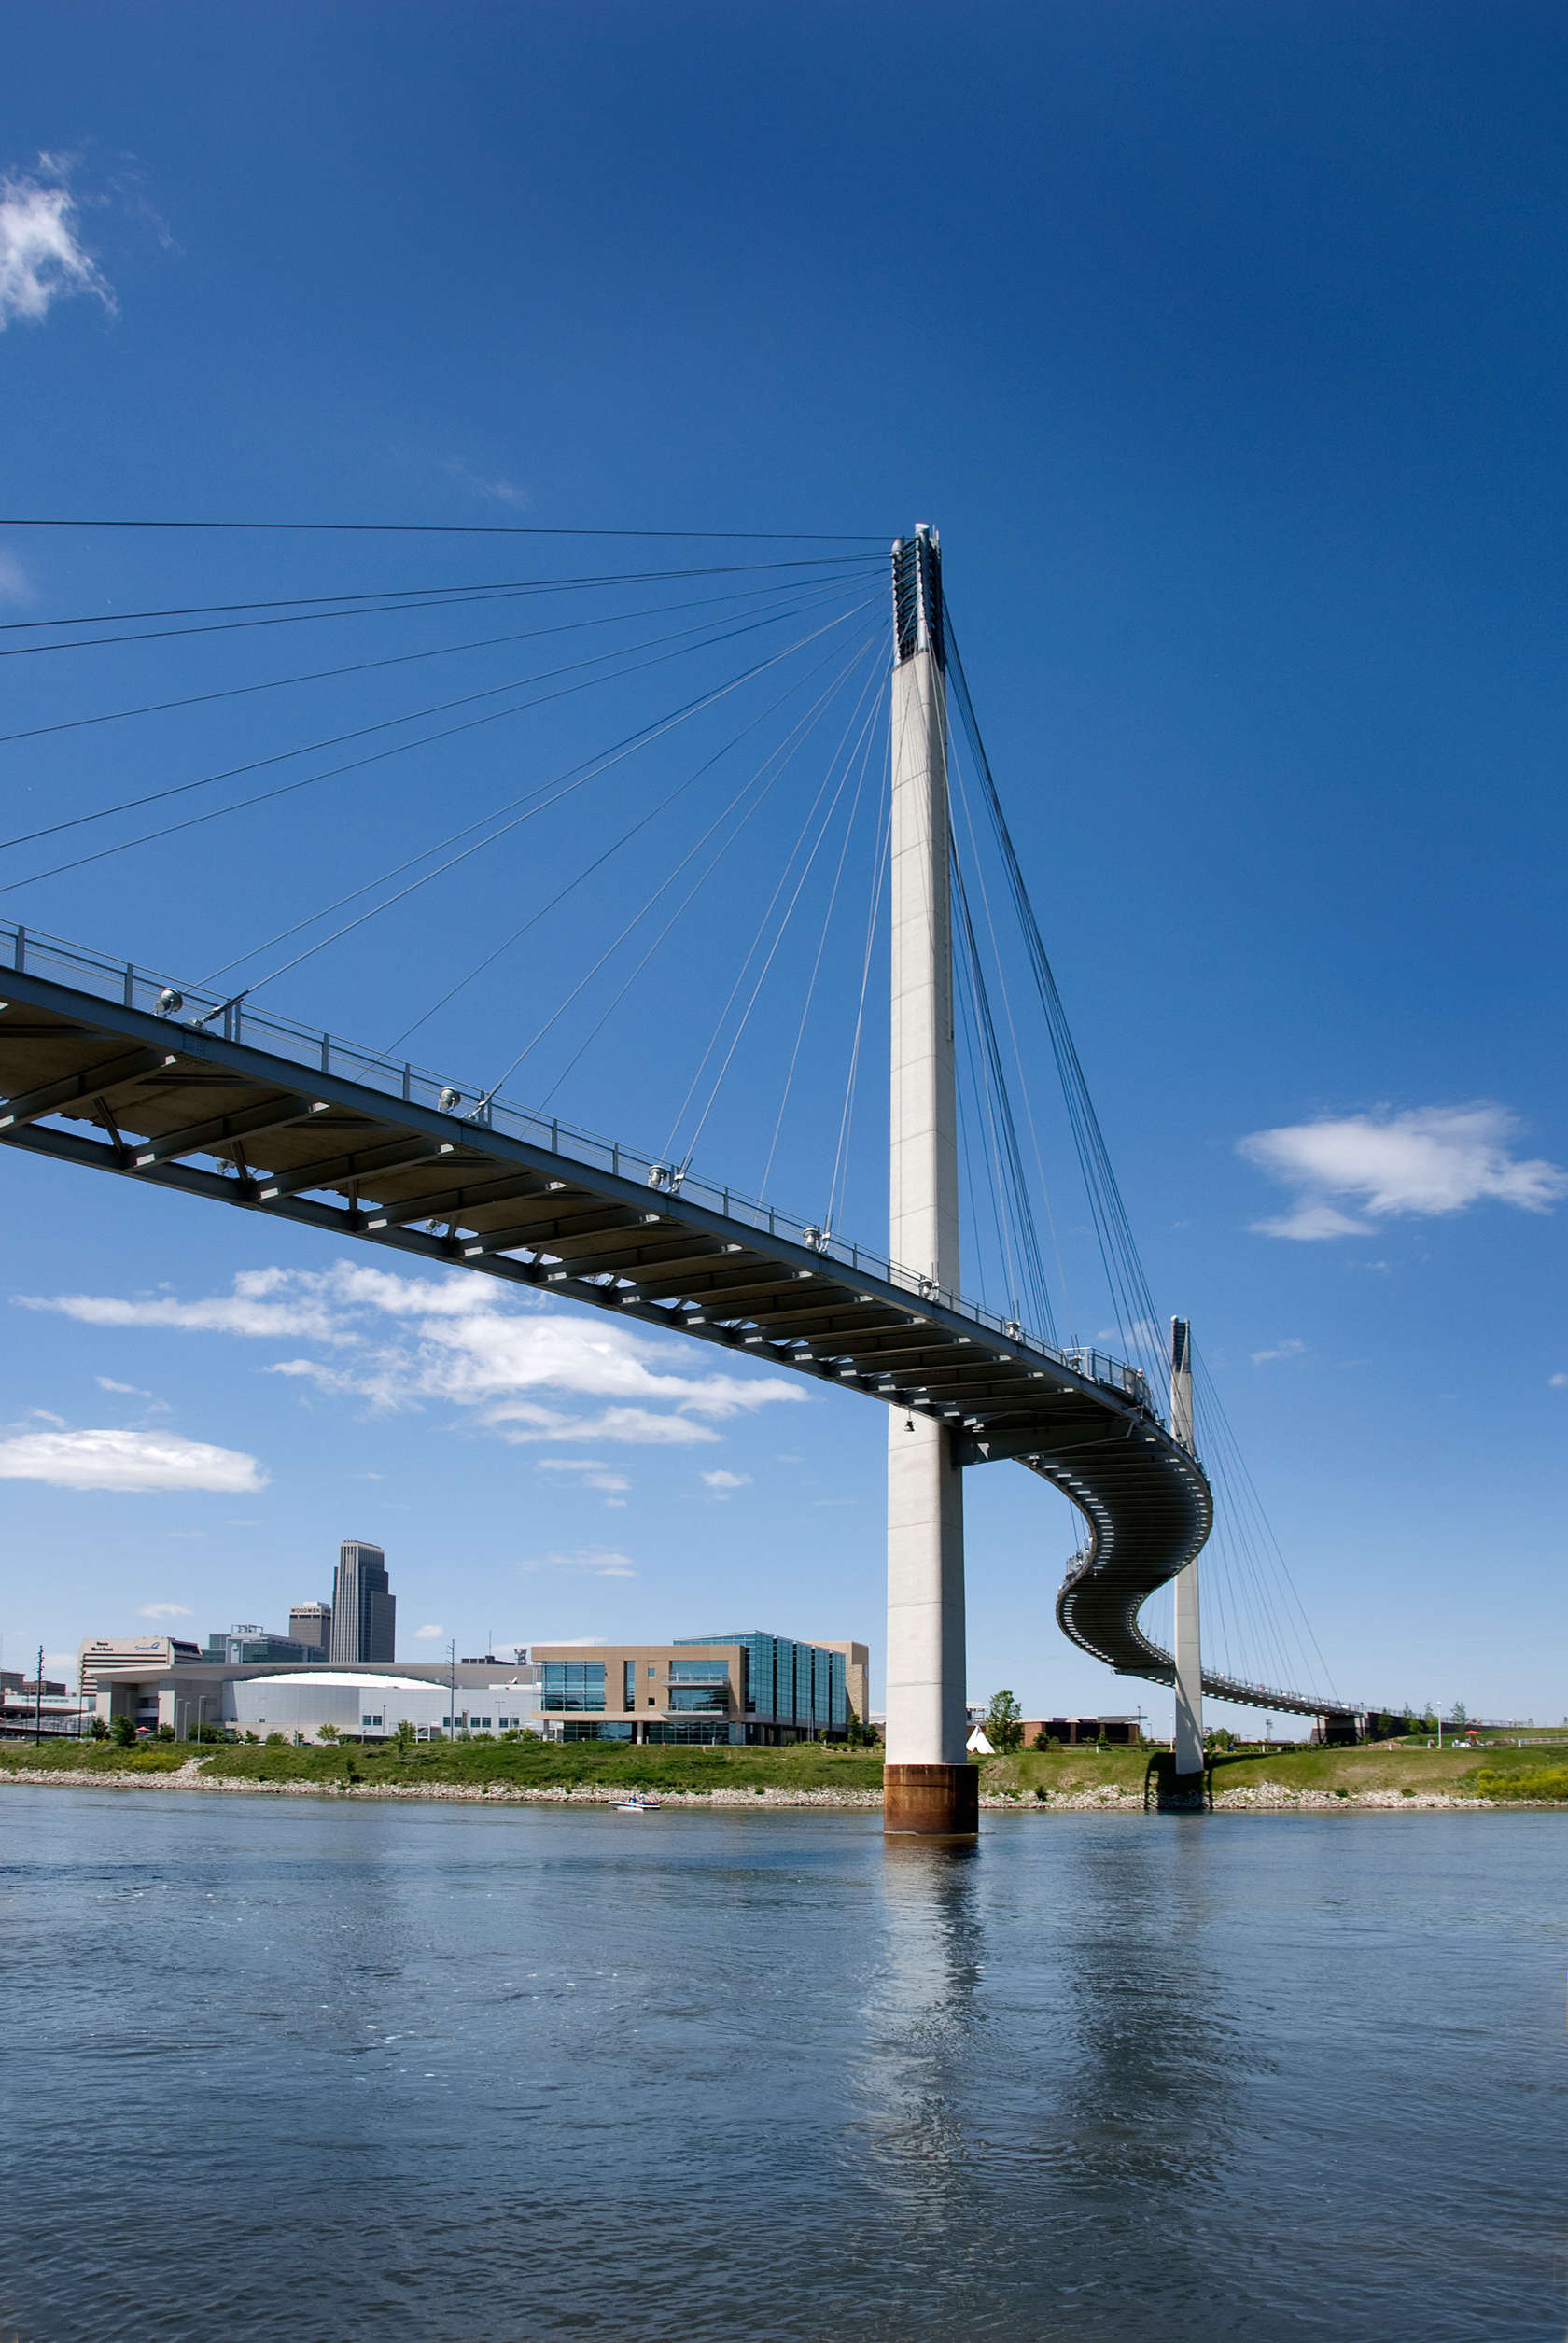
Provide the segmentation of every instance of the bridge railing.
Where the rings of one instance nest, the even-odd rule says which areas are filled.
[[[460,1086],[438,1072],[363,1048],[332,1034],[252,1007],[244,993],[225,996],[177,983],[155,971],[98,954],[26,926],[0,921],[0,965],[53,979],[107,1001],[258,1048],[310,1072],[338,1075],[399,1100],[465,1119],[671,1197],[679,1196],[769,1236],[785,1240],[967,1319],[1030,1353],[1061,1364],[1129,1399],[1163,1425],[1142,1371],[1097,1350],[1061,1351],[1006,1316],[812,1222],[611,1140],[494,1095],[480,1085]]]

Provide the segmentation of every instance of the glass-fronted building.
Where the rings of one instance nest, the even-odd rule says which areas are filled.
[[[678,1640],[668,1646],[534,1647],[540,1672],[540,1711],[543,1729],[554,1738],[672,1745],[773,1744],[844,1735],[848,1726],[845,1651],[753,1631]]]

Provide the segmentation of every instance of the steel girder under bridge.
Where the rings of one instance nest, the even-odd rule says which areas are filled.
[[[878,1256],[609,1143],[487,1099],[476,1110],[438,1077],[230,1003],[188,1000],[149,974],[18,929],[0,928],[0,1138],[7,1145],[555,1294],[867,1396],[950,1428],[965,1465],[1012,1458],[1065,1492],[1091,1526],[1058,1607],[1069,1635],[1118,1668],[1169,1681],[1169,1660],[1138,1631],[1138,1607],[1201,1549],[1211,1523],[1211,1497],[1200,1463],[1168,1431],[1139,1372],[1095,1353],[1066,1353]],[[1215,1683],[1216,1692],[1285,1707],[1284,1696]]]

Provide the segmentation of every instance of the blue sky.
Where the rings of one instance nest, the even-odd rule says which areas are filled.
[[[983,724],[1159,1306],[1192,1315],[1336,1682],[1349,1691],[1557,1718],[1564,1688],[1561,946],[1563,21],[1542,7],[80,7],[15,12],[0,106],[1,512],[863,533],[867,548],[932,519]],[[323,1592],[341,1536],[385,1542],[403,1626],[481,1639],[688,1633],[744,1622],[880,1641],[882,1418],[849,1398],[712,1386],[707,1354],[608,1354],[580,1317],[520,1320],[309,1236],[5,1161],[6,1655],[164,1619],[200,1633]],[[0,914],[195,977],[657,708],[644,680],[0,896]],[[142,536],[0,526],[4,620],[523,578],[649,550],[514,540]],[[7,835],[548,665],[528,644],[398,680],[364,677],[0,745]],[[544,833],[530,830],[277,982],[278,1010],[382,1045],[516,922],[685,752],[685,733]],[[803,809],[791,779],[561,1094],[562,1112],[652,1147],[753,934]],[[511,602],[430,622],[326,625],[8,662],[6,733],[328,665],[529,624]],[[1127,1697],[1057,1635],[1051,1605],[1072,1523],[1022,1472],[970,1476],[972,1689],[1077,1708]],[[496,1074],[638,892],[624,873],[470,987],[408,1046],[477,1082]],[[859,972],[868,802],[770,1189],[819,1210]],[[813,942],[804,913],[702,1139],[706,1165],[758,1186]],[[880,1242],[875,1070],[867,1074],[846,1225]],[[1082,1224],[1056,1112],[1045,1143],[1071,1270]],[[148,1454],[171,1436],[226,1452],[199,1491]],[[727,584],[650,588],[650,610]],[[157,1486],[110,1490],[116,1455]],[[791,769],[814,791],[832,739]],[[44,866],[7,850],[0,884]]]

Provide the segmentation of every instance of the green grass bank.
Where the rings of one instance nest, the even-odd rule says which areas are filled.
[[[809,1795],[859,1803],[882,1791],[880,1755],[810,1744],[790,1748],[648,1748],[590,1744],[555,1745],[525,1739],[414,1745],[343,1743],[329,1747],[156,1743],[127,1750],[106,1743],[0,1747],[0,1776],[39,1773],[147,1782],[152,1788],[193,1763],[206,1781],[301,1789],[559,1795],[569,1791]],[[1309,1793],[1351,1801],[1440,1795],[1452,1799],[1568,1803],[1568,1737],[1514,1747],[1433,1749],[1400,1746],[1227,1754],[1215,1758],[1211,1779],[1216,1799],[1233,1791]],[[983,1795],[1037,1807],[1098,1799],[1141,1802],[1149,1754],[1139,1749],[1023,1751],[981,1765]]]

